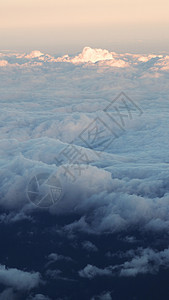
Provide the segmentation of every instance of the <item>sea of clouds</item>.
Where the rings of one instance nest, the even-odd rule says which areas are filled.
[[[32,212],[41,209],[30,201],[29,187],[33,177],[48,173],[55,187],[55,178],[59,180],[63,192],[58,202],[47,208],[50,215],[70,215],[75,213],[79,215],[79,219],[64,226],[62,230],[70,235],[80,231],[98,235],[106,233],[113,233],[136,229],[146,232],[167,232],[169,224],[169,113],[169,88],[168,84],[169,76],[169,54],[119,54],[105,50],[85,47],[81,53],[74,56],[65,55],[60,57],[34,51],[29,54],[9,51],[1,51],[0,56],[0,207],[5,212],[0,215],[0,222],[5,224],[27,219],[33,223]],[[158,252],[148,248],[132,251],[132,258],[121,265],[110,266],[100,270],[97,266],[87,265],[83,270],[79,270],[79,276],[89,278],[102,274],[109,276],[117,272],[121,276],[135,276],[140,273],[155,272],[166,263],[168,267],[168,249]],[[0,274],[4,274],[3,281],[10,274],[16,273],[19,278],[23,275],[20,270],[10,269],[0,266]],[[38,282],[39,278],[37,273],[22,273],[30,282],[30,287]],[[151,257],[156,267],[152,268],[147,262]],[[10,286],[16,285],[15,281],[9,276]],[[91,244],[84,246],[92,249]],[[102,299],[111,299],[107,293],[107,298]],[[56,200],[56,195],[51,199]],[[93,249],[97,249],[93,244]]]

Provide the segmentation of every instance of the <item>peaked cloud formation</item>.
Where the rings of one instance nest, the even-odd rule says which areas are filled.
[[[78,55],[72,58],[67,55],[57,59],[57,61],[64,62],[70,62],[74,64],[87,63],[91,63],[93,64],[99,62],[103,63],[103,62],[107,65],[113,66],[116,67],[127,67],[128,65],[128,63],[121,59],[115,58],[116,57],[116,53],[112,52],[110,52],[107,50],[97,49],[93,49],[89,47],[85,47],[82,52]]]
[[[86,66],[91,65],[99,67],[129,69],[138,67],[142,64],[146,65],[148,70],[153,71],[169,71],[169,55],[144,54],[132,54],[128,53],[122,54],[118,54],[114,52],[111,52],[105,49],[85,47],[80,54],[74,56],[70,56],[67,54],[60,57],[56,55],[45,54],[38,50],[33,50],[30,54],[5,51],[0,53],[0,67],[14,66],[21,67],[35,66],[36,67],[41,66],[46,63],[54,64],[59,63],[70,63],[73,65],[81,65],[81,64]]]
[[[37,50],[33,51],[29,54],[24,57],[29,59],[33,58],[37,58],[45,55],[43,54],[45,53],[41,53],[40,51],[35,51]]]

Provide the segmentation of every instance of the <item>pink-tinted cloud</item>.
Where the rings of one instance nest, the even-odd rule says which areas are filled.
[[[100,63],[100,65],[105,65],[115,67],[125,67],[129,65],[129,64],[121,59],[119,59],[117,58],[117,54],[113,52],[109,52],[108,50],[103,49],[99,49],[95,48],[85,47],[82,52],[78,55],[72,58],[67,55],[62,56],[64,57],[60,57],[56,60],[59,62],[70,62],[74,64],[85,63]]]
[[[33,51],[29,54],[25,56],[25,57],[29,59],[32,58],[37,58],[44,55],[44,54],[39,51],[39,50],[35,50]]]
[[[0,67],[3,67],[8,65],[8,61],[4,60],[0,60]]]

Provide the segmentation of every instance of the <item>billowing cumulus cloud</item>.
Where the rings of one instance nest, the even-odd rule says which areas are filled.
[[[98,276],[108,276],[131,277],[135,277],[139,274],[157,274],[160,269],[167,269],[169,266],[169,249],[167,248],[161,251],[154,250],[150,248],[143,249],[141,247],[135,250],[130,250],[125,253],[120,253],[116,256],[123,258],[129,258],[124,263],[117,265],[110,265],[104,268],[98,268],[97,266],[89,265],[89,264],[83,269],[79,271],[79,276],[86,278],[90,280]]]
[[[7,268],[6,266],[2,265],[0,265],[0,283],[3,285],[14,288],[18,290],[30,290],[38,286],[40,282],[40,274],[37,272],[28,272],[20,270],[19,270],[16,268]]]
[[[82,52],[78,55],[72,58],[67,55],[65,55],[62,57],[57,59],[58,62],[70,62],[74,64],[88,63],[92,63],[92,64],[100,62],[99,66],[100,65],[105,65],[115,67],[126,67],[130,65],[125,61],[121,59],[115,58],[117,56],[116,53],[112,52],[107,51],[109,50],[97,49],[93,49],[89,47],[85,47]]]
[[[84,269],[79,271],[79,276],[90,279],[92,279],[98,276],[111,276],[112,274],[111,268],[110,267],[102,269],[92,265],[87,265]]]
[[[90,62],[94,63],[98,61],[107,60],[111,60],[113,59],[113,55],[107,50],[97,49],[93,49],[89,47],[85,47],[82,52],[82,53],[72,59],[72,62],[76,63],[81,62]]]
[[[29,59],[32,58],[38,58],[44,55],[44,54],[39,51],[40,50],[36,50],[34,51],[33,51],[29,54],[24,57]]]
[[[90,252],[94,252],[98,251],[98,249],[92,242],[88,241],[84,241],[82,244],[82,246],[85,250]]]
[[[169,249],[167,248],[161,251],[154,250],[150,248],[140,248],[134,251],[131,250],[126,253],[126,256],[132,257],[130,260],[126,261],[121,265],[120,266],[116,266],[119,271],[119,276],[131,277],[135,277],[139,274],[156,274],[159,270],[161,268],[165,269],[169,267]]]

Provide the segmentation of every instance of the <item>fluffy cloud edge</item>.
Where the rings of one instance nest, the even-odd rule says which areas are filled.
[[[0,265],[0,283],[5,286],[11,287],[17,290],[28,290],[28,291],[36,287],[40,284],[41,280],[41,277],[39,272],[29,272],[20,270],[16,268],[9,268],[4,265]]]

